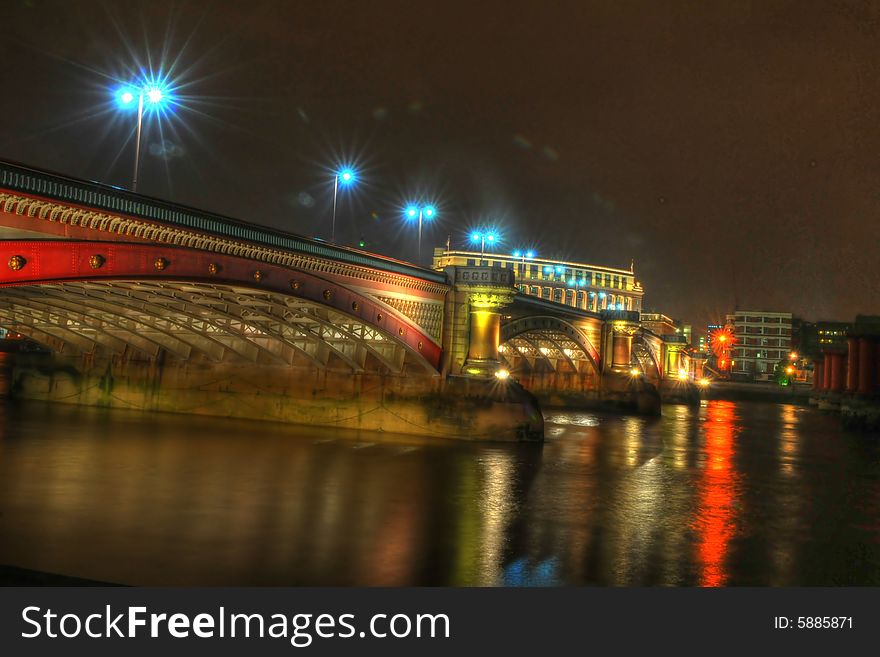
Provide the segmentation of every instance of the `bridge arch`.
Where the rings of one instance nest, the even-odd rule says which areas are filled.
[[[599,353],[582,331],[565,320],[555,317],[543,315],[516,319],[501,326],[501,353],[510,366],[508,347],[525,359],[543,359],[553,367],[553,361],[564,361],[574,373],[579,371],[577,361],[586,361],[595,374],[600,373],[600,360]]]
[[[197,353],[212,361],[232,360],[293,365],[297,354],[316,366],[342,365],[355,372],[378,368],[395,374],[412,365],[434,375],[440,370],[440,346],[422,328],[392,307],[340,284],[305,271],[244,258],[184,248],[121,243],[66,241],[0,241],[0,266],[9,263],[0,279],[0,324],[56,349],[88,353],[98,346],[116,354],[131,349],[153,357],[162,349],[184,360]]]
[[[651,341],[647,340],[644,334],[640,332],[634,338],[632,346],[632,358],[633,362],[638,364],[647,378],[655,384],[659,384],[662,378],[662,369],[660,365],[660,357]]]

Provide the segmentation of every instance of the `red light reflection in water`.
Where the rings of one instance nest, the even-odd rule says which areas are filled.
[[[698,484],[698,501],[697,514],[693,527],[698,534],[697,553],[698,561],[701,567],[700,585],[706,587],[716,587],[724,585],[728,576],[724,567],[728,545],[736,529],[735,504],[737,476],[733,466],[735,422],[734,403],[724,401],[711,401],[707,408],[705,446],[706,463]]]

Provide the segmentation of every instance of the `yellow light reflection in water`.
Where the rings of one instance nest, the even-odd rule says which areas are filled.
[[[734,448],[735,404],[727,401],[712,401],[707,407],[705,430],[705,466],[698,484],[698,508],[694,528],[697,533],[697,558],[700,568],[700,585],[707,587],[723,586],[728,578],[725,564],[729,543],[736,530],[736,490],[738,477],[733,464]]]
[[[780,418],[783,424],[783,427],[779,437],[780,463],[780,471],[785,475],[790,477],[795,474],[795,464],[797,461],[799,445],[799,437],[797,427],[797,414],[796,407],[792,405],[785,405],[780,408]]]

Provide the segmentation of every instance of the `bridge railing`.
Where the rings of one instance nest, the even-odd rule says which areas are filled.
[[[612,309],[600,310],[600,316],[604,319],[613,321],[614,320],[621,320],[638,323],[640,320],[640,314],[638,311]]]
[[[404,262],[332,245],[316,240],[253,224],[216,214],[144,196],[110,185],[80,180],[61,175],[33,169],[23,165],[0,161],[0,187],[111,212],[118,212],[126,215],[240,240],[245,240],[259,245],[292,251],[352,264],[380,269],[438,283],[446,283],[444,273],[426,269]]]

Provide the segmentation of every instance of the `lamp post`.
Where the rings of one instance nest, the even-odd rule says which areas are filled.
[[[487,241],[491,245],[495,243],[496,237],[494,233],[492,232],[474,231],[471,236],[471,242],[480,242],[481,247],[480,262],[480,266],[482,266],[483,258]]]
[[[335,245],[335,228],[337,201],[338,190],[340,186],[347,187],[353,184],[356,180],[357,176],[355,171],[352,168],[346,167],[338,170],[334,177],[334,187],[333,202],[330,243]]]
[[[145,110],[145,100],[148,108],[159,109],[163,103],[168,101],[168,91],[159,84],[151,83],[146,83],[136,86],[125,87],[117,92],[117,102],[121,107],[126,109],[133,107],[133,103],[137,98],[137,113],[136,144],[132,187],[132,191],[137,192],[137,187],[143,118]]]
[[[520,278],[523,279],[525,278],[526,266],[526,259],[532,259],[536,256],[533,250],[523,251],[517,250],[512,253],[515,258],[521,258],[521,273]]]
[[[417,264],[421,265],[421,244],[423,219],[431,220],[435,217],[437,212],[435,206],[429,204],[422,206],[411,205],[407,206],[404,212],[405,217],[409,220],[413,220],[418,219],[418,239]]]

